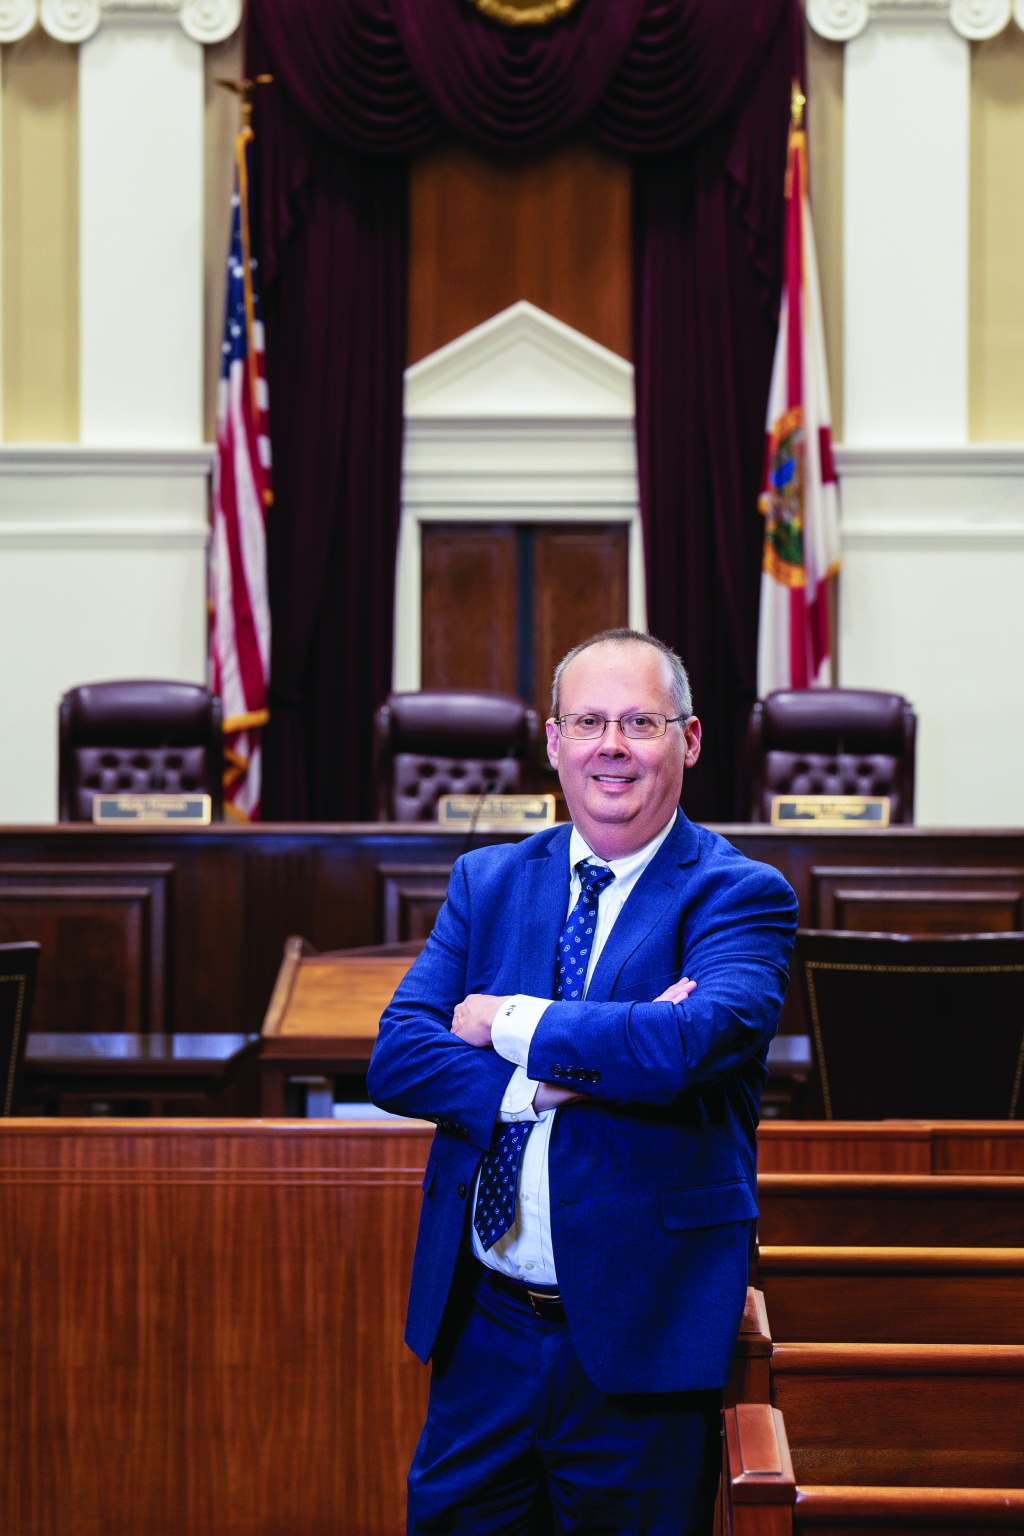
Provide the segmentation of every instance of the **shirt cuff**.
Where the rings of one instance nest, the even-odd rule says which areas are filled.
[[[533,1106],[533,1100],[539,1081],[529,1078],[525,1067],[517,1067],[509,1081],[499,1112],[499,1117],[502,1122],[514,1122],[537,1121],[539,1117]]]
[[[523,995],[515,995],[508,999],[496,1015],[492,1024],[491,1039],[494,1050],[507,1061],[518,1067],[527,1065],[533,1035],[541,1017],[550,1004],[550,1000]]]

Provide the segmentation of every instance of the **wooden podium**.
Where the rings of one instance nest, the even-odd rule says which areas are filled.
[[[288,1083],[365,1073],[376,1037],[379,1019],[404,975],[423,947],[423,939],[319,954],[302,938],[289,936],[261,1032],[261,1114],[267,1118],[287,1114]]]

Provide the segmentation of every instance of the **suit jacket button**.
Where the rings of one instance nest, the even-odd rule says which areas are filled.
[[[557,1078],[563,1076],[563,1069],[560,1064],[554,1064],[551,1069],[551,1073],[552,1077]]]
[[[599,1071],[595,1070],[589,1074],[590,1083],[596,1084],[600,1082],[601,1075]]]
[[[467,1185],[463,1182],[459,1182],[457,1189],[458,1197],[465,1200],[467,1192]]]

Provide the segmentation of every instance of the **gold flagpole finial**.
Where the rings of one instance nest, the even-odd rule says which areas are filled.
[[[259,87],[268,85],[274,81],[273,74],[259,74],[252,78],[248,78],[238,81],[223,78],[217,79],[216,84],[237,94],[241,99],[243,128],[249,128],[251,124],[254,91]]]
[[[791,95],[791,128],[795,131],[801,130],[803,126],[804,111],[807,98],[800,88],[799,81],[793,80]]]

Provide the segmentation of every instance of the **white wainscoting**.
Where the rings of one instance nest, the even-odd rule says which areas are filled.
[[[890,689],[906,694],[918,711],[917,822],[934,826],[1021,826],[1024,822],[1024,445],[973,445],[960,448],[837,448],[836,458],[841,479],[844,564],[841,577],[839,663],[841,684]]]
[[[0,823],[53,822],[57,811],[57,707],[62,692],[78,683],[122,677],[157,677],[202,682],[206,674],[206,559],[211,449],[99,449],[76,446],[5,446],[0,447]]]

